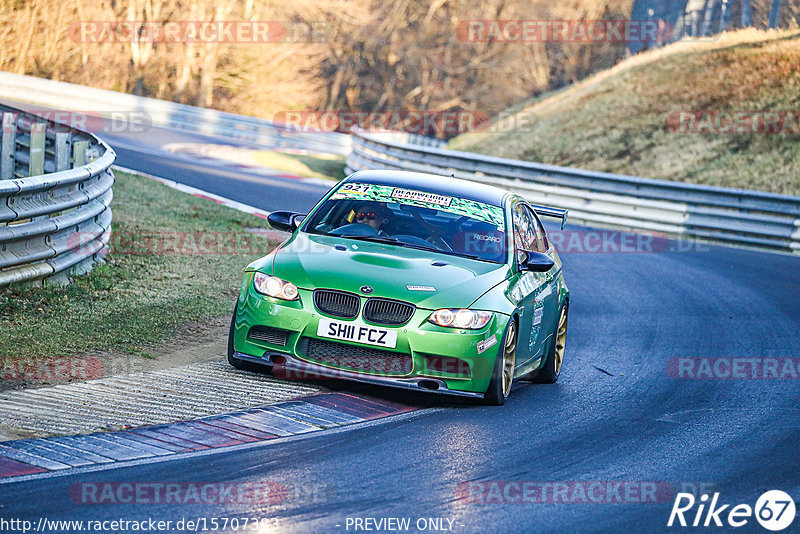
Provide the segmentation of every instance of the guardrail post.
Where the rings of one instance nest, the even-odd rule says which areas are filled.
[[[680,15],[679,20],[680,28],[679,39],[687,36],[691,36],[691,13],[687,7]]]
[[[776,29],[778,26],[780,14],[781,6],[781,0],[773,0],[772,3],[769,16],[769,29]]]
[[[55,135],[55,143],[54,147],[55,159],[55,172],[70,169],[70,157],[71,133],[67,132],[57,132]]]
[[[750,0],[742,0],[741,17],[740,26],[743,28],[747,28],[751,26],[751,11]]]
[[[2,131],[0,134],[0,179],[11,179],[14,177],[15,157],[15,150],[17,114],[5,112],[7,113],[0,113],[2,116]]]
[[[702,36],[705,37],[712,35],[712,29],[711,31],[712,21],[712,17],[717,5],[717,0],[709,0],[704,10],[704,19],[703,23]]]
[[[729,0],[722,0],[722,4],[720,16],[719,32],[723,32],[727,30],[729,24],[730,10],[728,4]]]
[[[72,164],[73,168],[84,166],[86,163],[86,152],[89,146],[89,142],[85,140],[79,141],[74,141],[72,145]]]
[[[28,176],[38,176],[44,174],[45,149],[46,133],[46,123],[37,123],[31,123],[29,154],[30,154],[29,165],[29,172]]]

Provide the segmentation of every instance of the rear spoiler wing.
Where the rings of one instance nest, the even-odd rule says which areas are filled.
[[[564,230],[568,213],[568,210],[537,205],[531,205],[531,206],[537,214],[541,216],[554,218],[561,219],[561,229]]]

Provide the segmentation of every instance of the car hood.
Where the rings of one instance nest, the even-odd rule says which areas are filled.
[[[445,307],[467,307],[484,293],[510,276],[508,266],[386,244],[366,242],[338,237],[297,233],[274,252],[250,265],[249,269],[259,270],[291,282],[303,289],[331,288],[364,295],[359,289],[365,285],[374,288],[370,295],[410,302],[421,308],[435,309]]]

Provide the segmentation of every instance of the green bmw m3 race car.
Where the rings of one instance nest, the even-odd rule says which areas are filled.
[[[441,176],[397,171],[358,171],[338,184],[307,214],[274,211],[268,218],[272,227],[292,234],[270,254],[251,263],[246,270],[230,326],[228,361],[238,369],[260,364],[297,378],[335,378],[484,399],[488,404],[503,405],[516,378],[554,384],[563,363],[570,295],[562,273],[561,260],[548,239],[539,216],[566,219],[566,210],[530,205],[522,197],[491,186]]]

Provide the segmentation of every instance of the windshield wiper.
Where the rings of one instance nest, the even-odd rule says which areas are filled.
[[[402,243],[401,241],[395,238],[382,236],[367,236],[359,235],[337,234],[330,234],[334,236],[365,241],[375,242],[389,244],[395,244]]]
[[[478,260],[483,261],[491,261],[476,255],[466,253],[454,252],[453,252],[449,254],[459,257]]]
[[[410,248],[421,250],[429,251],[451,256],[461,257],[469,259],[473,259],[483,261],[488,261],[479,256],[466,253],[463,253],[436,248],[434,245],[430,247],[422,245],[408,243],[400,241],[397,243]]]
[[[441,253],[446,253],[446,251],[442,249],[438,248],[434,246],[428,246],[412,243],[405,242],[400,240],[399,243],[406,247],[421,250],[434,252]]]

